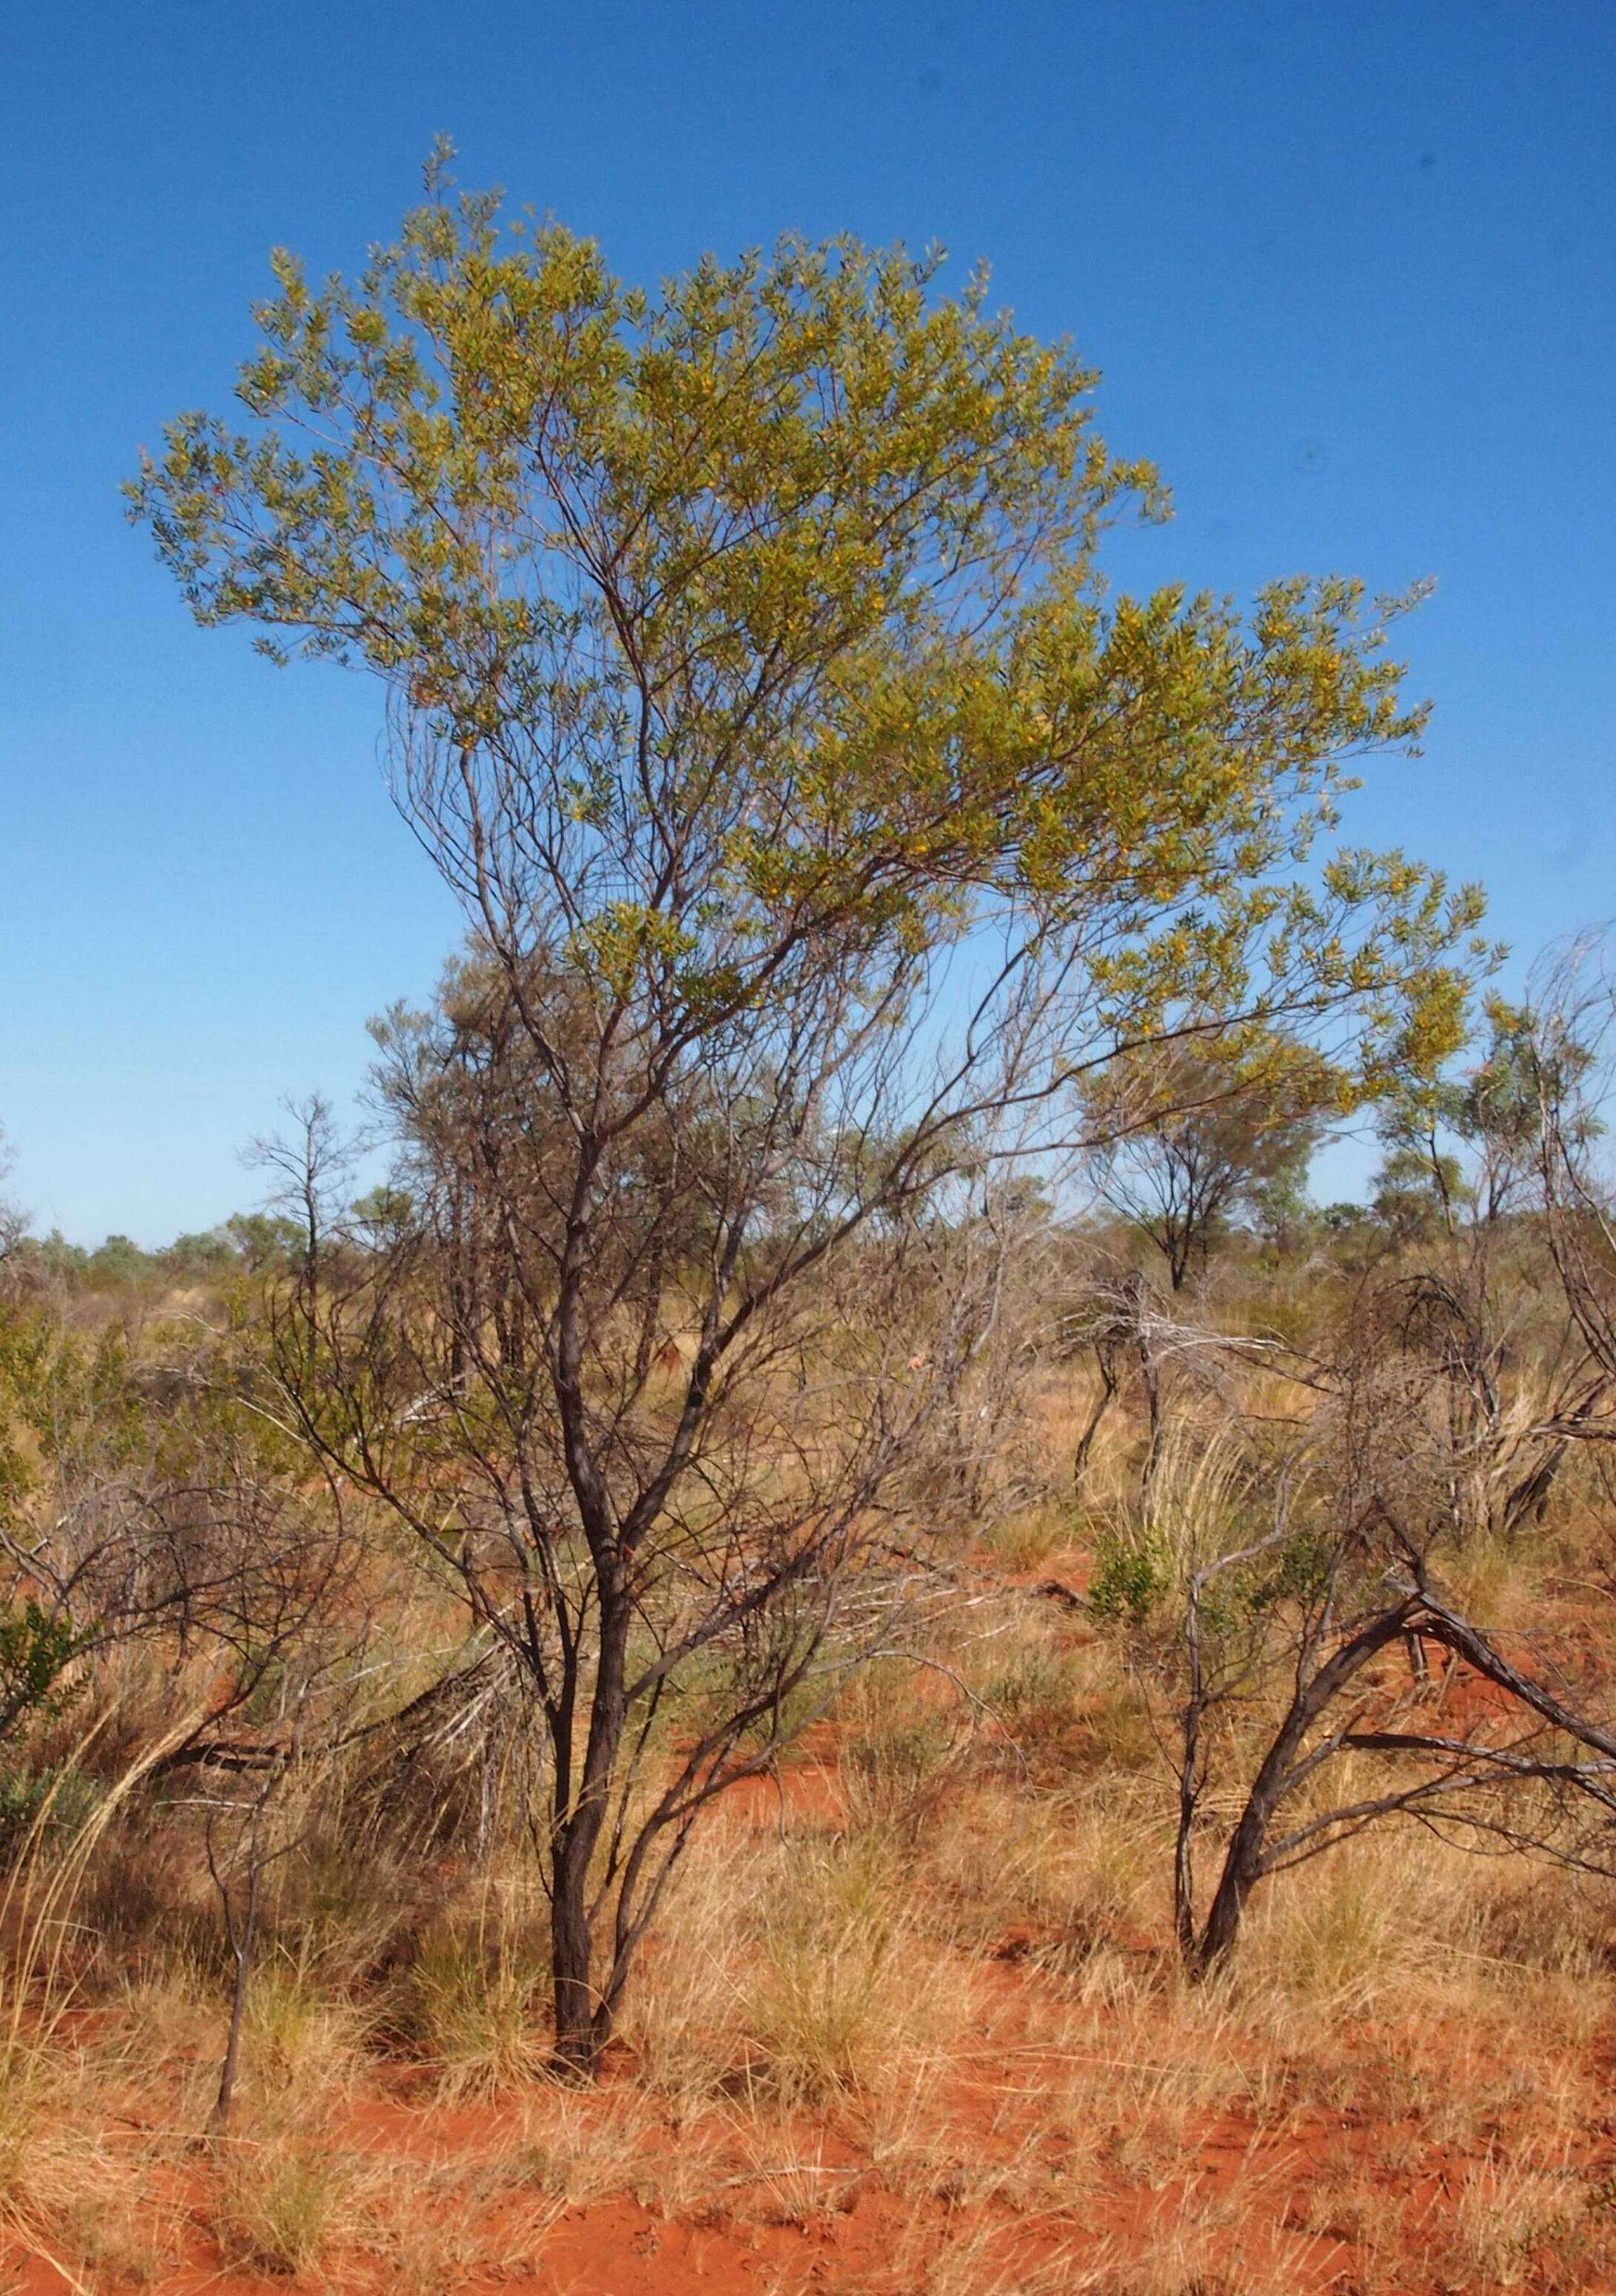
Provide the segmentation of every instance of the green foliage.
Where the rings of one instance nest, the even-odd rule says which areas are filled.
[[[84,1824],[94,1808],[101,1790],[95,1778],[71,1764],[24,1765],[0,1770],[0,1864],[15,1857],[43,1816],[49,1824],[70,1833]]]
[[[1579,1086],[1594,1066],[1595,1054],[1561,1025],[1530,1010],[1495,997],[1488,1001],[1489,1040],[1485,1054],[1460,1085],[1448,1086],[1437,1110],[1466,1141],[1497,1143],[1516,1150],[1534,1148],[1541,1138],[1546,1111],[1571,1111],[1571,1144],[1583,1146],[1603,1135],[1604,1126],[1590,1109],[1572,1107]]]
[[[283,1216],[252,1213],[233,1215],[226,1224],[224,1233],[249,1271],[283,1267],[296,1254],[303,1237],[296,1222]]]
[[[350,1205],[350,1213],[365,1235],[382,1243],[400,1234],[407,1226],[414,1209],[408,1191],[381,1183]]]
[[[45,1718],[59,1711],[65,1700],[61,1680],[81,1645],[71,1621],[58,1612],[48,1611],[31,1597],[0,1613],[0,1716],[12,1722],[25,1712]]]
[[[1280,1242],[1306,1214],[1306,1174],[1330,1119],[1346,1112],[1367,1086],[1366,1080],[1286,1030],[1264,1026],[1225,1030],[1209,1026],[1185,1040],[1145,1045],[1098,1068],[1082,1083],[1081,1102],[1086,1127],[1097,1152],[1095,1171],[1103,1197],[1163,1251],[1175,1289],[1181,1287],[1194,1259],[1204,1259],[1234,1222],[1243,1220]]]
[[[1317,1599],[1339,1558],[1334,1540],[1316,1531],[1302,1530],[1278,1546],[1242,1564],[1207,1577],[1198,1601],[1202,1631],[1208,1639],[1245,1636],[1286,1607],[1308,1607]]]
[[[178,1235],[160,1257],[169,1272],[184,1280],[217,1277],[229,1272],[236,1261],[231,1241],[222,1230],[217,1229]]]
[[[1171,1559],[1162,1541],[1135,1527],[1103,1526],[1095,1536],[1094,1570],[1087,1596],[1091,1613],[1103,1624],[1143,1627],[1153,1618],[1171,1589],[1174,1577]]]
[[[1276,1556],[1265,1558],[1266,1567],[1253,1566],[1248,1598],[1253,1608],[1288,1603],[1308,1604],[1317,1599],[1339,1558],[1334,1538],[1313,1528],[1297,1532],[1278,1549]]]
[[[82,1277],[90,1256],[84,1247],[70,1243],[57,1228],[42,1239],[25,1238],[19,1257],[22,1267],[46,1282],[71,1283]]]
[[[15,1496],[39,1481],[22,1445],[59,1462],[91,1441],[106,1463],[130,1459],[144,1450],[149,1432],[149,1405],[132,1379],[129,1339],[120,1322],[109,1320],[86,1329],[69,1326],[48,1309],[29,1305],[0,1317],[0,1427],[7,1430],[16,1451],[20,1479],[12,1487]]]
[[[1385,1152],[1375,1178],[1374,1209],[1399,1242],[1421,1241],[1469,1216],[1490,1219],[1519,1205],[1530,1187],[1533,1166],[1544,1145],[1546,1123],[1552,1124],[1558,1152],[1578,1159],[1603,1135],[1604,1123],[1581,1094],[1595,1056],[1559,1019],[1493,996],[1484,1005],[1487,1036],[1481,1057],[1457,1074],[1406,1075],[1389,1100],[1379,1128]]]
[[[1333,1541],[1311,1529],[1303,1529],[1279,1545],[1235,1565],[1201,1569],[1197,1608],[1202,1632],[1210,1638],[1245,1634],[1286,1605],[1307,1605],[1317,1598],[1338,1557]],[[1091,1613],[1102,1624],[1140,1630],[1178,1614],[1175,1598],[1185,1595],[1185,1570],[1160,1530],[1145,1523],[1103,1527],[1096,1537],[1088,1603]],[[1227,1525],[1226,1536],[1237,1541],[1241,1526]]]
[[[99,1286],[114,1286],[139,1280],[150,1269],[149,1257],[128,1237],[119,1233],[108,1235],[86,1263],[86,1275],[91,1283]]]
[[[1440,1150],[1433,1136],[1424,1142],[1403,1139],[1390,1148],[1375,1175],[1373,1204],[1375,1216],[1399,1242],[1411,1242],[1434,1234],[1474,1201],[1456,1155]]]
[[[781,948],[826,933],[853,954],[872,991],[926,947],[1014,902],[1059,937],[1111,909],[1120,930],[1083,939],[1101,1006],[1140,1027],[1176,1008],[1356,1002],[1371,1033],[1427,1063],[1454,1045],[1463,987],[1447,961],[1479,916],[1479,899],[1400,856],[1340,850],[1288,885],[1283,878],[1333,825],[1349,755],[1418,734],[1384,648],[1394,609],[1341,579],[1272,584],[1251,609],[1169,586],[1144,599],[1107,596],[1094,562],[1101,529],[1125,504],[1162,505],[1153,471],[1112,456],[1092,430],[1092,372],[988,310],[985,276],[940,294],[939,258],[792,238],[728,265],[709,258],[653,295],[613,278],[595,246],[556,224],[503,223],[493,196],[450,196],[438,170],[431,196],[357,279],[314,286],[283,250],[238,389],[250,428],[186,413],[129,492],[200,620],[254,622],[267,650],[357,660],[385,677],[410,714],[421,755],[461,760],[431,801],[496,814],[513,773],[549,821],[543,865],[568,888],[554,955],[598,998],[651,999],[705,1036],[781,993]],[[654,859],[665,835],[682,854],[671,873]]]

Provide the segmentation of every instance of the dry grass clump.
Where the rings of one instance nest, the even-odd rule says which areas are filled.
[[[726,2184],[741,2186],[746,2213],[759,2223],[802,2228],[822,2224],[849,2205],[863,2174],[862,2165],[829,2158],[824,2133],[794,2140],[788,2135],[783,2144],[779,2132],[770,2128],[742,2136],[739,2149],[746,2166]]]
[[[695,2202],[711,2178],[707,2147],[662,2145],[660,2116],[642,2093],[629,2087],[582,2093],[544,2081],[512,2095],[423,2150],[351,2149],[332,2131],[322,2141],[268,2119],[227,2152],[217,2192],[212,2226],[226,2262],[260,2272],[316,2275],[316,2284],[346,2285],[329,2277],[337,2259],[349,2260],[363,2284],[422,2296],[507,2278],[531,2280],[559,2219],[604,2201],[628,2199],[664,2212]]]
[[[1551,2160],[1533,2146],[1522,2157],[1489,2156],[1472,2170],[1448,2220],[1434,2244],[1434,2259],[1464,2287],[1502,2291],[1531,2286],[1571,2290],[1607,2284],[1600,2267],[1616,2264],[1616,2245],[1569,2162]]]
[[[1317,2237],[1290,2235],[1276,2226],[1271,2179],[1247,2173],[1230,2192],[1216,2192],[1196,2177],[1150,2210],[1142,2239],[1134,2243],[1106,2242],[1099,2256],[1091,2255],[1069,2285],[1098,2296],[1297,2296],[1298,2291],[1328,2284],[1325,2243]]]
[[[219,2248],[226,2261],[265,2272],[299,2276],[313,2270],[351,2219],[354,2184],[352,2168],[325,2144],[307,2137],[278,2135],[258,2141],[240,2141],[232,2146],[219,2177],[211,2224]]]
[[[1281,2030],[1299,2012],[1328,2021],[1362,2014],[1392,1998],[1415,1967],[1440,1956],[1446,1937],[1441,1916],[1452,1905],[1446,1877],[1393,1852],[1389,1836],[1350,1844],[1259,1894],[1229,1982],[1248,2014]]]
[[[49,2088],[45,2067],[37,2054],[13,2045],[0,2056],[0,2212],[12,2217],[26,2210],[34,2197],[48,2126],[45,2107]]]
[[[655,2103],[636,2088],[622,2087],[589,2095],[547,2083],[518,2100],[518,2137],[495,2173],[502,2184],[518,2185],[537,2197],[529,2232],[550,2224],[560,2213],[622,2193],[668,2206],[703,2182],[708,2150],[683,2131],[675,2148],[664,2150],[656,2141],[663,2121]]]
[[[734,1834],[711,1841],[703,1858],[685,1864],[670,1890],[664,1923],[644,1954],[619,2022],[619,2038],[633,2051],[636,2080],[686,2115],[740,2084],[745,2062],[743,1969],[760,1874],[773,1854],[773,1844],[759,1848]]]
[[[1466,1925],[1476,1948],[1501,1967],[1579,1980],[1599,1982],[1616,1961],[1616,1909],[1606,1884],[1591,1885],[1581,1877],[1511,1860],[1503,1861],[1492,1874],[1478,1877],[1466,1909]]]
[[[407,1957],[417,1937],[452,1904],[455,1893],[439,1863],[412,1853],[407,1835],[400,1841],[371,1826],[358,1840],[335,1824],[311,1828],[297,1862],[277,1877],[275,1931],[288,1956],[321,1972],[328,1981],[352,1994],[374,1985],[378,1972],[397,1968]]]
[[[874,2086],[906,2054],[945,2047],[967,2012],[958,1978],[903,1915],[898,1874],[889,1853],[869,1837],[811,1837],[783,1844],[766,1878],[754,1931],[757,1948],[744,1988],[742,2015],[748,2082],[792,2109],[822,2104],[834,2096]]]
[[[434,2147],[430,2158],[373,2152],[354,2165],[351,2243],[383,2276],[373,2284],[400,2296],[440,2296],[463,2287],[534,2281],[556,2225],[568,2212],[627,2197],[672,2208],[685,2197],[676,2161],[653,2150],[656,2117],[633,2091],[586,2097],[546,2085],[513,2099],[513,2126],[478,2120],[458,2143]]]
[[[447,2197],[438,2189],[440,2179],[423,2177],[414,2163],[386,2169],[373,2178],[366,2197],[365,2255],[381,2267],[388,2296],[446,2296],[488,2278],[491,2260],[499,2271],[520,2271],[530,2260],[523,2243],[511,2254],[503,2247],[492,2260],[486,2226],[468,2218],[452,2194]]]
[[[1515,1856],[1481,1858],[1424,1833],[1392,1827],[1371,1832],[1264,1887],[1252,1904],[1248,1931],[1226,1980],[1247,2022],[1284,2040],[1304,2020],[1330,2028],[1368,2014],[1394,2019],[1411,2014],[1507,2033],[1518,2020],[1556,2033],[1570,2046],[1584,2045],[1616,2012],[1616,1984],[1604,1961],[1610,1918],[1597,1894],[1571,1874],[1546,1870]]]
[[[1030,2257],[1032,2226],[1023,2224],[1007,2230],[1004,2226],[982,2219],[949,2233],[938,2251],[927,2254],[915,2244],[900,2249],[882,2293],[915,2291],[917,2296],[1065,2296],[1087,2284],[1071,2244],[1062,2236],[1042,2243],[1046,2253]]]
[[[982,1704],[997,1727],[993,1744],[1030,1785],[1067,1792],[1088,1776],[1156,1770],[1161,1752],[1144,1702],[1134,1686],[1110,1666],[1107,1653],[1092,1644],[1078,1648],[1060,1629],[1023,1615],[989,1659],[989,1645],[975,1681]]]
[[[857,1683],[839,1710],[843,1731],[838,1747],[838,1783],[847,1831],[877,1836],[892,1847],[912,1853],[932,1829],[960,1783],[964,1733],[958,1708],[926,1695],[937,1684],[906,1668],[874,1677],[868,1685]]]
[[[1235,2115],[1254,2123],[1273,2111],[1276,2096],[1276,2066],[1220,1999],[1200,1991],[1168,2001],[1141,1983],[1097,2005],[1079,2005],[1049,2033],[1050,2054],[1039,2070],[1047,2124],[1066,2143],[1090,2150],[1111,2174],[1153,2187],[1182,2167],[1209,2130]]]
[[[250,1992],[243,2042],[244,2064],[250,2078],[272,2092],[297,2087],[303,2094],[330,2098],[351,2090],[365,2068],[373,2016],[346,1995],[327,1989],[317,1969],[280,1955],[255,1972]]]
[[[991,1526],[983,1536],[982,1547],[993,1562],[1013,1576],[1027,1575],[1047,1566],[1054,1557],[1070,1551],[1075,1528],[1070,1509],[1047,1503],[1030,1506]]]
[[[933,1932],[999,1957],[1030,1960],[1062,1985],[1091,1989],[1110,1981],[1107,1972],[1139,1962],[1141,1939],[1159,1935],[1162,1897],[1155,1799],[1126,1776],[1107,1789],[1096,1785],[1068,1799],[1015,1792],[1003,1781],[964,1788],[940,1815],[915,1877],[915,1918]]]
[[[875,2177],[891,2193],[926,2196],[943,2202],[951,2211],[1002,2198],[1021,2213],[1051,2198],[1058,2177],[1023,2109],[1009,2134],[1008,2158],[996,2157],[997,2147],[985,2144],[979,2127],[963,2128],[939,2104],[938,2066],[922,2062],[912,2066],[870,2097],[857,2124],[860,2149]],[[997,2125],[991,2132],[996,2138],[1005,2132]]]
[[[52,2263],[69,2286],[82,2285],[81,2272],[95,2273],[101,2285],[152,2282],[175,2251],[181,2213],[153,2179],[175,2148],[160,2134],[148,2135],[116,2123],[109,2112],[108,2062],[56,2047],[13,2046],[0,2062],[0,2231]]]
[[[529,1931],[486,1915],[473,1924],[441,1922],[419,1941],[407,1977],[407,2015],[411,2037],[447,2095],[494,2094],[536,2078],[548,2046],[543,2022],[544,1960]]]
[[[809,1829],[799,1834],[736,1840],[682,1875],[669,1906],[663,1943],[647,1961],[625,2016],[622,2037],[634,2047],[639,2079],[687,2109],[721,2095],[770,2112],[816,2109],[883,2085],[904,2062],[945,2049],[969,2010],[965,1987],[910,1918],[904,1860],[875,1833]]]

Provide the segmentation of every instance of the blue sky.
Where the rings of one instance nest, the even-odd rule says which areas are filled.
[[[1099,425],[1115,450],[1154,456],[1176,493],[1172,525],[1115,539],[1113,573],[1133,586],[1174,578],[1240,593],[1288,571],[1356,570],[1379,589],[1432,575],[1440,589],[1407,633],[1412,688],[1438,704],[1424,759],[1376,767],[1351,824],[1488,883],[1494,926],[1521,954],[1611,912],[1615,706],[1616,7],[1610,0],[614,0],[243,5],[84,0],[76,8],[12,7],[0,33],[0,106],[10,221],[0,256],[0,788],[6,839],[0,924],[0,1117],[20,1158],[13,1189],[44,1226],[159,1241],[252,1201],[237,1154],[291,1091],[350,1095],[365,1070],[366,1014],[428,987],[455,930],[448,905],[384,798],[376,689],[331,668],[271,669],[237,633],[198,633],[119,504],[118,484],[178,407],[225,403],[273,242],[296,247],[316,270],[353,266],[418,193],[420,161],[439,129],[459,145],[458,171],[599,235],[618,271],[644,278],[796,228],[945,243],[960,266],[987,257],[1000,300],[1103,369]]]

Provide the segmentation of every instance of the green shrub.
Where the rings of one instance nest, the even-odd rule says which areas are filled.
[[[1102,1623],[1144,1626],[1171,1587],[1171,1563],[1160,1541],[1144,1530],[1103,1529],[1095,1540],[1095,1568],[1088,1595],[1090,1611]]]
[[[0,1865],[17,1857],[35,1827],[42,1821],[52,1829],[73,1833],[86,1821],[99,1799],[101,1789],[94,1778],[70,1762],[33,1767],[24,1764],[0,1772]]]

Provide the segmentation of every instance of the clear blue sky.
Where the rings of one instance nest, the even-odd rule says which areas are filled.
[[[1115,572],[1135,586],[1172,577],[1238,592],[1292,570],[1355,570],[1385,589],[1431,574],[1440,590],[1407,634],[1413,686],[1439,705],[1425,760],[1379,769],[1353,824],[1489,883],[1496,928],[1522,952],[1612,910],[1616,575],[1616,0],[798,0],[282,1],[271,7],[110,0],[31,10],[18,0],[0,37],[0,118],[7,161],[0,381],[0,775],[6,838],[0,929],[0,1118],[20,1152],[15,1193],[78,1240],[121,1228],[149,1242],[213,1221],[254,1196],[236,1154],[291,1090],[350,1095],[364,1072],[366,1013],[431,981],[455,921],[381,792],[376,690],[332,669],[272,670],[237,633],[198,633],[119,503],[118,482],[176,408],[225,402],[272,242],[296,247],[316,270],[353,266],[417,193],[419,163],[439,129],[455,138],[463,182],[491,182],[600,237],[619,272],[646,277],[795,228],[941,242],[993,265],[998,298],[1103,369],[1100,426],[1115,449],[1154,455],[1176,491],[1175,523],[1118,543]]]

